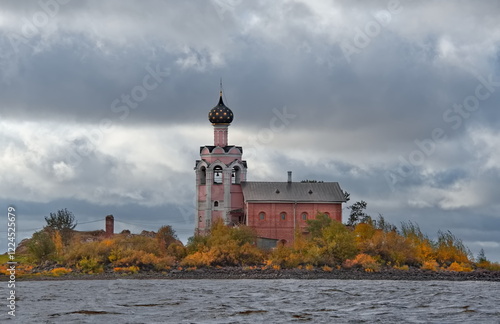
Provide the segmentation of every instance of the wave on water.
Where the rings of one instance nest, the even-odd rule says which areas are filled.
[[[19,298],[16,318],[6,320],[18,323],[182,323],[230,323],[289,322],[298,321],[347,323],[370,322],[398,323],[403,321],[407,323],[471,323],[500,323],[500,294],[500,282],[405,281],[365,280],[305,280],[287,279],[265,280],[103,280],[41,281],[21,282],[17,292]]]

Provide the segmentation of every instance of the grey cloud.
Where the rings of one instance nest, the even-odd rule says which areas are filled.
[[[357,200],[367,200],[374,214],[381,213],[390,221],[415,220],[429,232],[450,227],[472,241],[481,239],[475,231],[485,231],[485,238],[498,242],[487,228],[496,225],[499,174],[496,162],[495,130],[500,122],[498,108],[500,87],[493,85],[489,98],[480,101],[476,112],[453,111],[453,104],[462,104],[480,85],[487,86],[478,77],[500,81],[498,34],[498,1],[431,2],[401,1],[401,12],[393,15],[368,44],[346,59],[342,44],[356,45],[357,38],[387,10],[388,1],[284,2],[250,1],[146,1],[127,2],[117,1],[72,1],[60,7],[57,14],[30,36],[23,35],[27,20],[42,9],[37,2],[3,1],[0,31],[0,123],[13,128],[0,133],[0,162],[9,169],[15,156],[22,169],[17,173],[2,171],[2,196],[33,210],[28,217],[34,219],[36,212],[72,206],[80,213],[125,213],[130,221],[137,217],[160,220],[163,207],[169,213],[191,204],[194,188],[190,161],[196,159],[198,147],[211,142],[207,111],[217,103],[220,76],[224,79],[225,100],[236,116],[229,135],[247,150],[250,177],[284,179],[286,169],[293,169],[296,180],[310,178],[338,182]],[[399,177],[392,188],[386,176],[401,169],[400,156],[408,160],[411,153],[421,149],[414,141],[432,138],[434,128],[441,128],[448,138],[408,174]],[[297,117],[265,144],[258,139],[259,131],[268,128],[274,109],[285,109]],[[149,68],[169,72],[154,88],[144,82]],[[43,142],[20,125],[29,122],[48,131]],[[103,133],[98,144],[88,142],[105,119],[115,128]],[[76,168],[66,161],[70,152],[91,151]],[[159,141],[160,131],[179,127],[183,134]],[[12,173],[20,178],[15,191],[3,191],[14,182]],[[131,151],[155,157],[148,159],[132,158]],[[16,49],[12,45],[12,38],[24,36]],[[140,100],[127,104],[124,98],[135,96]],[[477,130],[485,130],[489,136],[477,138]],[[456,202],[470,197],[465,207]]]

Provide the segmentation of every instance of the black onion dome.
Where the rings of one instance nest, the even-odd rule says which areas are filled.
[[[233,120],[233,114],[231,110],[223,103],[222,95],[221,91],[220,98],[218,105],[211,109],[208,115],[208,117],[209,121],[213,124],[230,124]]]

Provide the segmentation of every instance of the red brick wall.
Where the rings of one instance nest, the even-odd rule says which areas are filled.
[[[231,187],[231,210],[243,208],[243,196],[242,189],[240,184],[232,184]]]
[[[255,229],[259,237],[271,238],[280,240],[284,239],[289,243],[293,243],[295,228],[306,228],[306,221],[302,219],[302,214],[307,213],[307,219],[315,219],[317,212],[324,212],[329,214],[331,218],[342,222],[342,208],[340,203],[296,203],[248,203],[248,207],[246,211],[247,221],[247,225]],[[261,220],[259,216],[261,212],[265,212],[265,219]],[[279,214],[286,213],[284,221]],[[295,225],[294,222],[294,208],[295,210]]]

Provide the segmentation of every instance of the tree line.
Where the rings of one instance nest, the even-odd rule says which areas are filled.
[[[140,270],[162,271],[177,267],[190,268],[235,266],[273,268],[303,268],[320,267],[327,270],[346,268],[359,268],[368,271],[379,271],[384,268],[406,270],[413,268],[435,271],[471,271],[478,268],[500,271],[500,264],[490,262],[485,256],[483,250],[476,259],[461,240],[448,231],[439,231],[436,240],[431,240],[414,222],[404,222],[398,227],[386,221],[381,214],[376,220],[366,214],[367,202],[361,201],[349,206],[350,214],[346,224],[334,221],[325,214],[319,212],[313,220],[308,220],[305,228],[296,230],[293,244],[287,245],[279,244],[276,248],[269,250],[260,249],[256,244],[257,236],[254,230],[246,226],[228,227],[221,221],[214,221],[209,235],[196,235],[190,238],[186,246],[181,243],[171,226],[163,226],[153,235],[133,235],[129,233],[117,234],[109,238],[101,236],[90,242],[83,241],[74,229],[77,223],[73,214],[66,209],[51,214],[45,218],[47,224],[43,230],[35,233],[27,245],[29,261],[35,264],[50,261],[66,267],[87,273],[96,273],[108,271],[136,272]]]

